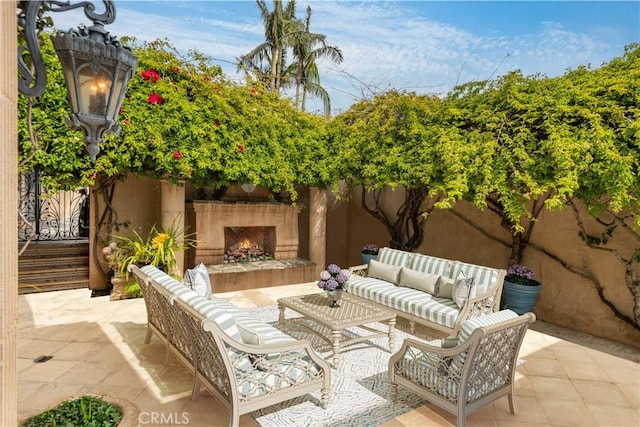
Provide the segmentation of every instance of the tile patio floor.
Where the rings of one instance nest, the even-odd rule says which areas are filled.
[[[139,425],[228,426],[228,413],[205,392],[197,402],[190,399],[192,381],[189,374],[174,359],[167,365],[163,365],[164,349],[154,337],[149,345],[144,345],[146,314],[143,299],[110,301],[108,297],[90,298],[90,290],[82,289],[19,296],[18,367],[19,420],[56,405],[65,398],[91,393],[115,396],[132,402],[140,410]],[[554,327],[537,321],[527,333],[520,355],[527,362],[517,368],[517,416],[510,415],[506,396],[470,416],[466,420],[470,426],[640,426],[640,350]],[[243,308],[274,304],[278,297],[317,292],[317,288],[310,283],[219,294]],[[380,425],[390,427],[455,425],[455,418],[434,406],[428,404]],[[241,425],[253,426],[257,425],[249,414],[241,417]],[[45,363],[34,363],[34,359],[43,355],[54,356]]]

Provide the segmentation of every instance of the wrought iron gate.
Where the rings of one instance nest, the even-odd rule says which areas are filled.
[[[36,171],[28,174],[21,174],[19,185],[19,207],[21,214],[18,220],[18,236],[20,241],[27,241],[31,235],[33,240],[46,241],[73,240],[80,240],[87,239],[89,235],[89,197],[87,188],[80,188],[74,191],[62,191],[50,196],[46,194],[46,189],[42,188],[40,177],[40,173]]]

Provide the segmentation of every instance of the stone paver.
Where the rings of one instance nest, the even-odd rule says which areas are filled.
[[[112,301],[107,297],[90,298],[89,290],[71,290],[19,296],[18,395],[20,420],[56,405],[63,399],[89,393],[113,396],[132,402],[139,411],[139,425],[150,424],[152,420],[171,420],[173,425],[204,426],[228,426],[228,412],[204,391],[198,401],[191,401],[192,376],[174,359],[164,365],[164,347],[154,337],[149,345],[144,344],[146,313],[143,299]],[[526,362],[517,368],[516,381],[518,415],[509,414],[507,397],[503,398],[467,417],[468,426],[536,426],[559,425],[600,426],[639,426],[640,422],[639,396],[640,384],[640,350],[559,328],[537,321],[528,332],[519,355]],[[244,308],[274,304],[278,298],[319,291],[312,283],[216,294]],[[455,426],[455,418],[430,403],[380,425],[389,427],[430,426]],[[249,414],[241,417],[241,425],[256,426],[255,422]],[[41,355],[53,355],[52,360],[36,364],[33,359]]]

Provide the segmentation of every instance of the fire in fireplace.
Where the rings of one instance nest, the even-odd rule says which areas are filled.
[[[224,227],[225,241],[225,247],[223,263],[250,262],[269,260],[273,259],[273,253],[275,246],[275,227]]]

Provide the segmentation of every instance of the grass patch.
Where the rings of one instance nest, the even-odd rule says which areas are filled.
[[[27,419],[20,427],[117,427],[123,416],[122,410],[116,405],[106,402],[101,397],[84,395],[78,398],[70,399],[63,402],[57,406]]]

